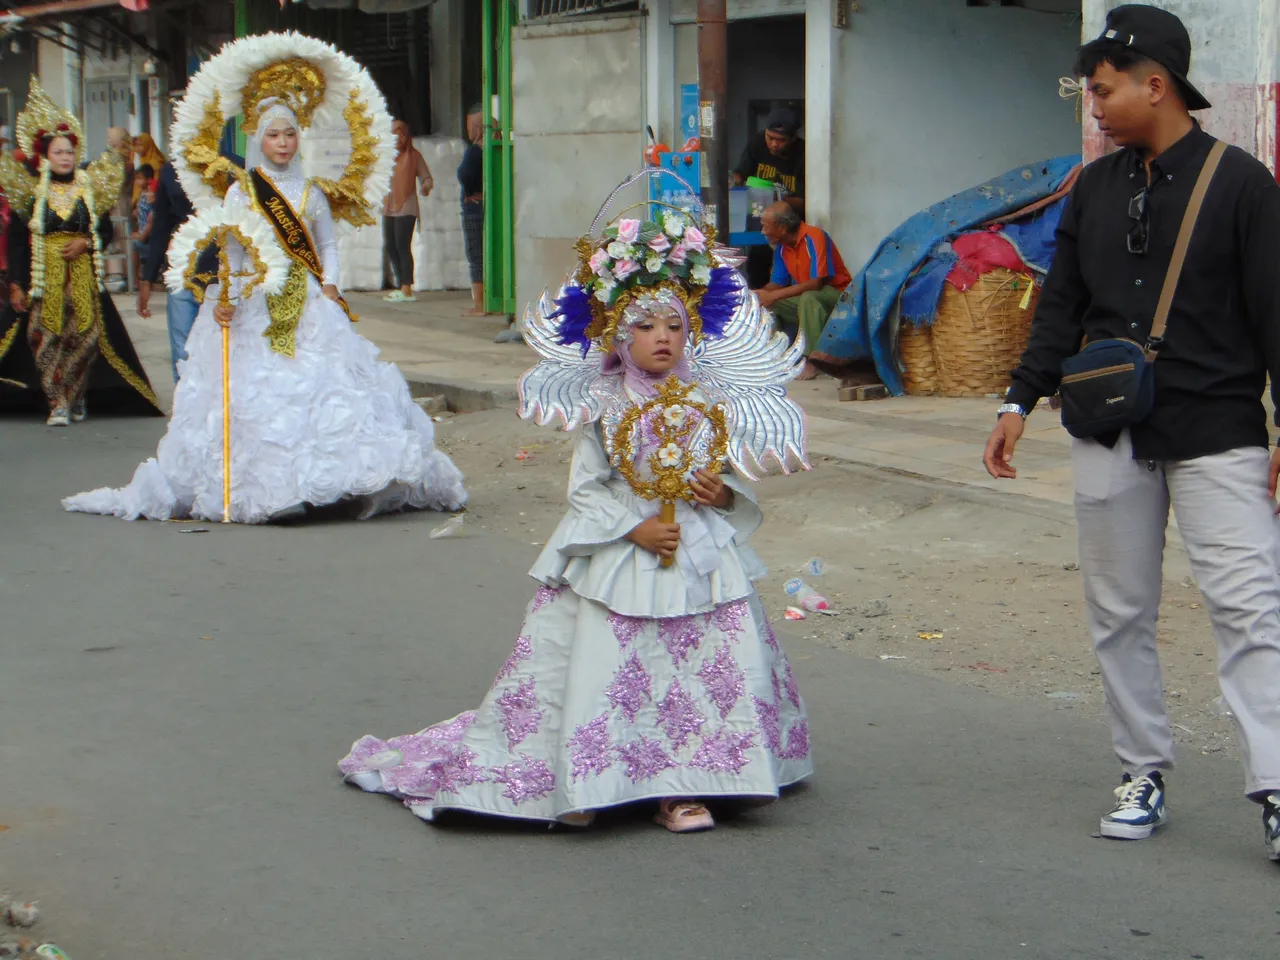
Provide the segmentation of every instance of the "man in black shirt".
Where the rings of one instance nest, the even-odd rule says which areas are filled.
[[[787,192],[789,202],[803,215],[805,163],[805,140],[798,138],[799,122],[794,112],[784,107],[774,111],[766,118],[766,129],[749,140],[733,172],[736,185],[741,186],[751,176],[781,185]]]
[[[1262,396],[1268,371],[1280,385],[1280,189],[1265,166],[1237,148],[1228,149],[1210,185],[1191,240],[1154,367],[1154,405],[1148,417],[1120,433],[1072,442],[1081,570],[1117,755],[1125,771],[1115,807],[1101,822],[1103,836],[1143,840],[1165,821],[1164,772],[1173,767],[1173,736],[1164,706],[1156,639],[1166,525],[1171,504],[1198,584],[1205,596],[1219,644],[1219,676],[1226,703],[1238,720],[1249,797],[1262,805],[1266,843],[1271,859],[1280,860],[1280,539],[1273,513],[1280,456],[1268,457],[1269,438]],[[1093,92],[1093,117],[1121,150],[1090,164],[1080,177],[1061,220],[1054,262],[1042,294],[1027,347],[987,445],[985,464],[994,477],[1014,478],[1013,454],[1029,411],[1059,388],[1062,364],[1086,341],[1123,337],[1146,345],[1184,212],[1214,140],[1189,115],[1210,105],[1187,79],[1191,42],[1180,20],[1161,9],[1135,4],[1112,9],[1103,36],[1082,48],[1076,67]]]

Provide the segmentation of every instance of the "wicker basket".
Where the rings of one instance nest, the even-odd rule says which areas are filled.
[[[904,384],[907,395],[932,395],[938,393],[938,373],[934,355],[932,327],[924,325],[916,325],[904,319],[899,332],[899,351],[904,370]]]
[[[1003,393],[1009,385],[1010,375],[1026,345],[1039,291],[1029,277],[1004,269],[997,269],[980,277],[965,293],[945,284],[933,326],[927,330],[903,329],[899,340],[909,393],[934,393],[950,397],[978,397]],[[932,369],[921,355],[925,336],[931,345]]]

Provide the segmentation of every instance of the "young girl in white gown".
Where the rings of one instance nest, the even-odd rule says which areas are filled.
[[[378,349],[355,331],[342,305],[337,285],[339,266],[334,226],[325,194],[304,177],[298,151],[298,120],[288,106],[263,103],[255,136],[249,143],[246,169],[260,172],[306,223],[323,269],[323,283],[296,265],[283,293],[270,299],[260,288],[235,308],[216,307],[218,287],[211,286],[191,334],[174,397],[172,418],[155,456],[141,464],[127,487],[99,489],[64,499],[66,510],[137,519],[223,519],[222,323],[231,330],[232,483],[230,520],[255,524],[298,515],[307,507],[350,501],[359,517],[408,508],[460,509],[466,501],[461,474],[445,453],[435,448],[432,420],[412,401],[405,379],[392,364],[377,361]],[[227,208],[259,210],[241,182],[232,186],[224,199]],[[229,253],[233,277],[239,270],[245,251],[233,241]]]
[[[655,224],[624,221],[591,246],[595,252],[553,305],[547,298],[527,317],[525,337],[546,358],[521,380],[522,415],[582,427],[570,470],[568,511],[531,572],[538,585],[512,651],[480,707],[412,735],[359,739],[338,766],[350,784],[397,797],[422,820],[451,809],[585,826],[598,809],[646,799],[657,800],[656,822],[673,832],[705,831],[715,824],[703,800],[715,797],[771,798],[812,772],[807,714],[793,672],[761,605],[753,582],[767,573],[746,542],[763,518],[747,481],[737,473],[704,468],[706,432],[719,414],[727,419],[728,461],[740,467],[767,454],[803,459],[804,419],[781,388],[803,365],[802,345],[788,347],[734,270],[716,260],[698,231],[672,215]],[[660,463],[681,473],[688,485],[671,522],[662,521],[658,501],[637,495],[635,484],[654,482]],[[614,270],[604,250],[632,262],[649,247],[647,279],[624,265]],[[691,388],[684,399],[668,402],[672,389]],[[632,281],[612,298],[620,274]]]

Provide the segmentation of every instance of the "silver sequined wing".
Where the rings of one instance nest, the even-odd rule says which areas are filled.
[[[711,401],[724,404],[728,411],[729,457],[734,467],[753,480],[766,469],[766,460],[773,458],[786,474],[794,464],[809,470],[806,449],[806,426],[803,410],[786,396],[785,385],[800,373],[805,361],[802,335],[791,345],[783,334],[774,331],[771,316],[761,307],[755,293],[745,292],[744,300],[726,326],[723,337],[703,340],[693,351],[693,376]]]
[[[557,339],[558,322],[550,316],[558,309],[549,292],[544,292],[539,301],[527,309],[523,323],[523,337],[543,360],[522,375],[518,383],[520,416],[544,426],[558,416],[567,431],[580,425],[598,420],[610,395],[600,374],[601,353],[593,343],[585,357],[580,346],[560,344]]]

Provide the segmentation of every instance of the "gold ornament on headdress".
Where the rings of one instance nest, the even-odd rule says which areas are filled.
[[[298,56],[268,64],[252,73],[242,93],[243,128],[247,135],[256,133],[263,101],[270,99],[278,100],[288,107],[297,117],[300,128],[304,130],[310,127],[313,115],[324,99],[326,88],[325,72],[309,61]]]
[[[65,126],[65,133],[75,136],[77,165],[83,162],[85,150],[83,129],[75,115],[53,102],[36,77],[32,75],[26,107],[18,114],[15,125],[16,142],[20,150],[29,157],[35,156],[38,134],[54,134],[59,126]]]

